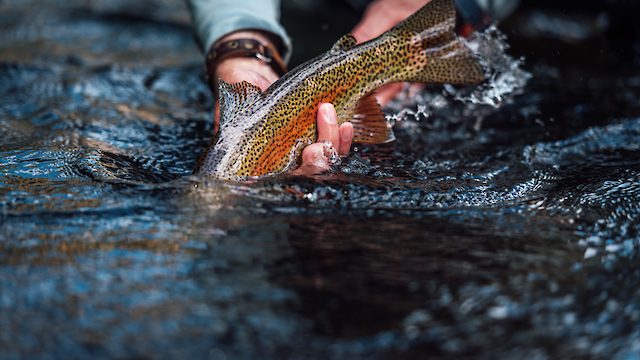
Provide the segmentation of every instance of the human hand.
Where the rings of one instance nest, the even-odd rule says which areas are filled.
[[[353,127],[351,123],[345,123],[338,127],[336,111],[331,104],[321,104],[318,110],[317,119],[318,142],[304,148],[302,154],[302,166],[292,173],[300,175],[315,175],[330,169],[329,163],[330,159],[325,154],[325,148],[329,149],[328,143],[332,144],[335,151],[342,157],[349,154],[353,133]],[[272,68],[263,61],[255,58],[230,58],[219,63],[215,70],[216,79],[221,79],[228,83],[235,83],[246,81],[257,86],[264,92],[279,77]],[[220,42],[244,38],[253,38],[264,41],[268,40],[251,31],[242,31],[230,35],[221,39]],[[214,109],[214,133],[217,133],[219,125],[219,101],[216,101]]]
[[[216,81],[220,79],[231,84],[246,81],[257,86],[263,91],[279,78],[275,71],[268,64],[261,60],[256,58],[240,57],[232,57],[219,62],[216,68],[213,75]],[[245,39],[254,39],[272,45],[269,38],[260,31],[237,31],[226,36],[220,39],[216,44],[232,40]],[[217,99],[214,108],[214,133],[217,133],[219,125],[219,99]]]
[[[263,61],[256,58],[229,58],[220,63],[216,68],[215,73],[216,78],[224,81],[230,84],[246,81],[258,87],[264,91],[274,82],[279,78],[273,69]],[[214,133],[218,132],[220,114],[219,113],[219,100],[217,98],[214,109]]]
[[[360,43],[370,40],[380,35],[408,17],[432,0],[377,0],[370,4],[365,11],[362,19],[354,28],[351,33],[356,39]],[[381,107],[403,90],[403,83],[393,83],[380,88],[376,92],[375,97]]]
[[[338,127],[337,115],[335,109],[331,103],[323,103],[318,107],[317,118],[318,141],[304,148],[302,155],[302,166],[291,173],[298,175],[314,175],[319,174],[330,169],[329,163],[332,151],[334,155],[345,156],[349,154],[353,133],[353,126],[350,122],[346,122]]]

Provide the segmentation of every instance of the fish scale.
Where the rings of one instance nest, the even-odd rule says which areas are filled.
[[[336,110],[339,124],[349,121],[354,124],[354,141],[365,143],[383,143],[394,139],[392,130],[372,96],[374,90],[392,82],[408,82],[469,84],[478,83],[484,79],[481,63],[454,33],[455,13],[453,0],[433,0],[408,18],[380,36],[358,45],[352,35],[345,35],[327,52],[295,68],[274,83],[264,92],[249,83],[230,84],[220,81],[220,129],[193,172],[207,174],[221,179],[240,180],[282,172],[294,166],[304,146],[317,140],[316,118],[318,107],[323,103],[332,103]]]

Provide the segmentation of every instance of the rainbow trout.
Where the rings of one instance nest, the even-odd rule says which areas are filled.
[[[354,126],[354,141],[364,143],[382,143],[394,140],[393,133],[380,108],[372,96],[375,89],[393,82],[406,82],[472,84],[484,80],[483,71],[478,59],[453,32],[455,21],[454,0],[433,0],[415,13],[380,36],[362,44],[356,44],[355,38],[348,34],[339,39],[329,51],[293,69],[263,92],[257,87],[245,82],[230,84],[220,81],[220,124],[218,133],[203,154],[193,173],[207,174],[221,179],[244,180],[252,177],[278,173],[293,168],[303,147],[317,140],[316,115],[319,105],[324,102],[333,104],[337,112],[339,125],[349,120]]]

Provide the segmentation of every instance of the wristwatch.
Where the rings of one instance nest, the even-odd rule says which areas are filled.
[[[212,92],[217,98],[218,88],[218,80],[215,76],[215,70],[218,64],[227,58],[238,57],[256,58],[263,61],[269,65],[276,73],[280,77],[287,72],[287,68],[282,58],[276,49],[265,42],[254,39],[235,39],[220,43],[210,49],[206,56],[205,68],[206,78],[208,84]]]

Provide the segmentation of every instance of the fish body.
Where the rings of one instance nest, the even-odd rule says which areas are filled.
[[[231,85],[220,80],[220,129],[193,172],[207,174],[221,179],[240,180],[281,172],[293,167],[303,147],[317,140],[316,115],[320,103],[332,103],[336,109],[339,125],[349,120],[354,126],[354,142],[383,143],[394,139],[390,126],[372,96],[375,89],[393,82],[406,82],[472,84],[484,80],[483,71],[479,61],[454,33],[455,13],[453,0],[433,0],[408,18],[380,36],[359,45],[350,34],[344,36],[327,52],[293,69],[263,92],[255,86],[246,82]]]

